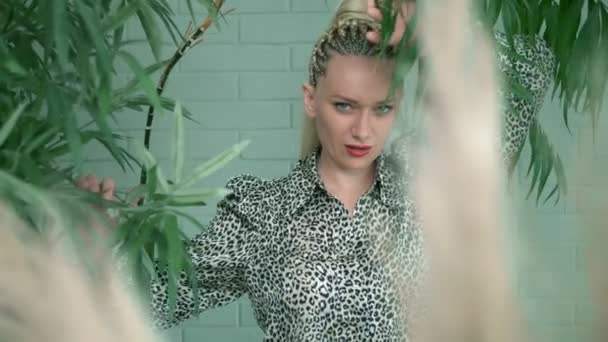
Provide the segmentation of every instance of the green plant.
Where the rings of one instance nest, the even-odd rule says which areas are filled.
[[[184,219],[202,228],[200,223],[181,210],[185,206],[202,206],[211,197],[224,195],[223,189],[193,189],[191,184],[220,168],[241,152],[247,143],[237,145],[197,168],[189,176],[183,173],[183,120],[190,113],[171,99],[161,96],[151,77],[152,73],[168,65],[161,55],[161,27],[170,33],[176,45],[180,45],[184,39],[173,19],[173,12],[167,0],[9,0],[0,2],[0,189],[3,200],[13,207],[36,230],[45,234],[48,220],[63,222],[62,227],[90,226],[90,216],[102,219],[98,214],[88,212],[91,204],[119,210],[122,220],[113,243],[128,256],[141,286],[146,286],[154,274],[152,259],[169,268],[170,286],[173,291],[176,277],[183,269],[193,281],[193,272],[181,243],[185,237],[179,223]],[[173,110],[175,118],[175,179],[168,180],[152,155],[138,142],[112,128],[111,123],[127,109],[143,110],[148,108]],[[117,201],[103,201],[99,197],[76,190],[73,184],[75,175],[80,174],[85,156],[83,146],[94,140],[101,142],[123,170],[140,168],[149,174],[149,180],[128,194],[119,194]],[[124,31],[127,22],[138,21],[146,35],[144,40],[157,62],[145,67],[129,51],[129,45],[139,42],[125,40]],[[196,6],[203,6],[208,12],[210,20],[217,24],[220,17],[216,1],[198,0]],[[122,86],[115,77],[118,63],[123,63],[129,67],[133,77]],[[143,198],[146,204],[135,207],[129,205],[134,196]],[[82,246],[80,232],[69,230],[77,246]],[[183,0],[195,21],[193,0]],[[136,146],[135,153],[128,149],[129,145]],[[175,290],[169,296],[175,300]]]
[[[606,92],[606,86],[608,79],[608,19],[608,5],[602,0],[473,0],[476,15],[487,30],[496,29],[499,25],[513,45],[513,36],[523,34],[532,37],[542,37],[554,53],[556,60],[552,97],[558,99],[562,106],[562,118],[568,130],[572,111],[589,114],[594,127],[599,117]],[[566,181],[561,161],[537,119],[533,119],[528,139],[532,153],[529,161],[528,174],[531,179],[530,196],[535,190],[537,203],[545,191],[549,174],[555,173],[557,182],[545,197],[545,201],[554,196],[559,202],[560,194],[566,192]],[[406,45],[416,28],[416,14],[398,46],[399,64],[395,79],[399,83],[418,61],[418,44]],[[383,0],[375,0],[383,10],[382,37],[387,41],[391,34],[397,14],[396,8],[404,2],[413,0],[395,0],[395,6],[382,6]],[[505,86],[512,92],[526,98],[526,93],[517,82],[511,82]],[[417,96],[422,98],[424,91],[424,82],[418,82]],[[510,172],[519,161],[521,155],[517,154],[511,162]],[[424,63],[419,63],[419,73],[424,76]]]

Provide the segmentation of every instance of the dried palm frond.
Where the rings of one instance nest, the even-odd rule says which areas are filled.
[[[471,0],[450,0],[437,3],[426,2],[421,21],[423,26],[421,32],[429,69],[428,120],[425,127],[428,140],[424,149],[419,150],[414,182],[417,208],[423,225],[429,272],[421,300],[428,306],[428,312],[415,329],[413,341],[478,341],[491,342],[522,341],[521,324],[507,267],[503,244],[502,197],[506,172],[501,164],[498,141],[500,125],[498,88],[499,82],[489,39],[474,28],[469,11]]]
[[[161,341],[153,332],[142,311],[115,271],[109,259],[99,258],[94,278],[84,267],[81,262],[69,257],[63,245],[51,244],[40,235],[32,233],[31,229],[25,226],[8,206],[0,205],[0,340],[15,342],[83,342],[146,342]]]

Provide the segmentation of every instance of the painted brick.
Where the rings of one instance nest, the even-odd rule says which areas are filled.
[[[234,14],[247,13],[261,13],[284,12],[289,11],[289,4],[288,0],[262,0],[258,1],[244,0],[228,0],[223,4],[223,9],[226,10],[234,8],[235,10]],[[182,1],[180,4],[179,11],[184,14],[189,13],[186,1]],[[196,13],[207,13],[202,6],[198,5],[193,7]],[[196,4],[196,1],[192,2]]]
[[[132,55],[143,68],[157,63],[149,45],[145,43],[134,43],[125,47],[124,46],[124,51]],[[117,73],[128,75],[129,79],[136,76],[135,75],[132,70],[126,62],[119,56],[117,56],[115,65]],[[163,44],[161,47],[161,58],[164,59],[169,57],[173,53],[173,49],[169,46]],[[159,78],[160,72],[159,71],[151,75],[152,79],[155,81]]]
[[[578,204],[577,213],[586,219],[591,219],[596,218],[599,213],[605,213],[608,200],[607,196],[608,190],[606,183],[595,182],[596,184],[585,186],[581,186],[576,189],[574,195],[576,199],[576,204]]]
[[[262,340],[263,335],[259,328],[239,328],[233,327],[229,328],[219,327],[206,327],[202,328],[188,328],[184,329],[184,341],[211,341],[258,342]]]
[[[535,325],[538,324],[546,326],[553,326],[557,325],[562,326],[573,324],[573,316],[574,304],[566,299],[557,299],[554,298],[550,299],[527,299],[526,302],[524,311],[530,323]]]
[[[587,293],[587,285],[580,273],[569,272],[565,270],[549,271],[544,270],[535,272],[527,272],[521,276],[519,283],[520,292],[523,297],[528,298],[578,298],[585,297]]]
[[[288,160],[297,158],[298,136],[298,131],[289,129],[289,130],[242,131],[240,136],[241,140],[251,139],[251,143],[243,153],[243,157],[247,159],[286,159]]]
[[[185,152],[192,158],[204,159],[213,157],[238,142],[237,138],[238,136],[236,131],[220,130],[207,130],[185,129]],[[174,134],[169,130],[155,130],[152,135],[150,147],[151,152],[155,158],[159,160],[171,158],[173,145]],[[112,160],[111,156],[103,146],[95,141],[93,141],[85,146],[85,156],[89,156],[86,160]],[[131,139],[136,139],[143,143],[144,131],[128,131],[128,133]],[[123,148],[132,153],[137,151],[131,146],[124,144]]]
[[[278,160],[246,160],[237,158],[230,161],[222,168],[206,177],[194,183],[193,187],[197,188],[202,187],[224,187],[229,180],[236,176],[244,174],[250,174],[265,179],[273,179],[287,175],[289,169],[289,165],[288,161]],[[190,174],[198,166],[203,164],[206,160],[201,160],[200,159],[187,161],[184,166],[184,174]],[[171,168],[167,174],[173,174],[171,165],[167,165]]]
[[[211,158],[229,148],[238,142],[238,136],[236,131],[225,131],[203,130],[189,129],[185,131],[185,149],[189,158],[198,158],[200,159]],[[151,143],[151,149],[155,156],[159,158],[170,158],[172,151],[172,144],[173,134],[168,131],[157,131]]]
[[[196,45],[195,49],[204,48],[204,43],[233,43],[238,40],[238,17],[228,15],[226,20],[222,21],[219,27],[214,24],[203,35],[203,44]],[[141,40],[146,38],[145,32],[137,19],[128,21],[126,28],[126,37],[130,40]],[[176,50],[176,45],[170,33],[165,27],[163,23],[159,22],[158,27],[161,32],[162,42],[167,46],[168,50],[164,52],[166,58],[170,57]],[[179,15],[172,18],[179,29],[181,34],[184,35],[192,21],[191,15]],[[196,27],[204,21],[205,16],[200,15],[194,18],[198,21],[191,26]],[[179,35],[176,35],[177,42],[181,43]]]
[[[258,323],[255,319],[255,317],[253,309],[249,300],[245,301],[241,301],[240,304],[240,326],[245,327],[258,327]]]
[[[529,337],[528,341],[557,342],[584,341],[590,341],[588,340],[581,340],[577,339],[577,332],[574,326],[531,326],[530,329]]]
[[[598,323],[600,318],[599,314],[603,308],[599,308],[595,305],[588,301],[581,301],[576,304],[574,314],[574,320],[576,325],[582,327],[587,327],[591,326],[596,323]]]
[[[253,73],[241,73],[240,78],[239,90],[241,99],[248,100],[256,99],[263,100],[280,99],[278,100],[289,99],[297,99],[301,98],[301,86],[305,80],[305,73],[299,72],[279,72]]]
[[[196,102],[186,103],[186,106],[193,112],[195,120],[199,121],[202,128],[207,129],[260,129],[289,128],[291,124],[289,112],[289,102],[283,101],[240,101],[238,102]]]
[[[214,45],[199,49],[192,49],[184,60],[180,65],[181,71],[185,72],[198,71],[259,71],[263,70],[268,71],[287,71],[289,68],[289,47],[273,45]]]
[[[106,161],[113,160],[113,158],[109,151],[100,143],[96,140],[93,140],[83,146],[83,153],[85,160],[94,161]],[[136,151],[131,144],[127,143],[131,140],[136,139],[139,141],[143,142],[143,131],[136,132],[116,132],[121,134],[126,137],[125,139],[117,142],[118,147],[122,148],[130,153],[135,153]]]
[[[83,170],[84,174],[93,174],[100,178],[106,177],[113,178],[116,182],[118,192],[121,192],[127,191],[138,184],[139,178],[139,169],[136,168],[134,171],[128,169],[124,172],[116,162],[107,160],[109,161],[88,161],[83,164]]]
[[[314,43],[320,34],[329,24],[330,18],[328,14],[297,14],[279,15],[273,14],[251,15],[242,16],[240,20],[240,41],[247,43],[308,43]]]
[[[565,211],[566,214],[573,214],[577,212],[577,194],[581,191],[583,191],[584,187],[582,187],[575,185],[570,185],[568,189],[568,193],[566,195],[563,199],[564,203]]]
[[[291,58],[291,66],[292,70],[297,71],[308,71],[308,69],[310,58],[314,44],[305,44],[293,46],[290,48]]]
[[[603,156],[599,155],[590,159],[579,161],[586,163],[583,165],[579,164],[577,170],[578,174],[571,172],[569,180],[571,185],[576,186],[595,187],[603,181],[603,177],[608,169],[608,156]]]
[[[191,239],[198,235],[206,230],[210,220],[209,216],[195,215],[191,217],[193,217],[198,222],[203,225],[205,229],[202,229],[193,223],[186,219],[181,218],[178,220],[180,229],[186,234],[187,238]],[[180,211],[184,212],[187,210],[182,209]],[[200,214],[200,211],[197,211],[196,214]]]
[[[200,328],[201,326],[218,327],[231,327],[236,325],[238,321],[238,303],[234,302],[229,304],[204,311],[199,317],[188,321],[184,326],[184,331],[187,331],[191,328]]]
[[[170,329],[165,331],[164,331],[160,334],[163,341],[170,342],[183,342],[183,338],[182,329],[179,327],[174,327]]]
[[[293,12],[333,12],[337,7],[339,0],[291,0],[291,8]]]
[[[526,274],[545,271],[550,272],[562,272],[571,276],[575,269],[576,251],[576,246],[573,242],[567,241],[560,243],[547,243],[543,241],[533,240],[528,239],[526,234],[521,234],[520,238],[525,241],[519,243],[518,252],[516,256],[518,265],[517,266],[521,273],[523,278],[526,278]]]
[[[253,101],[231,102],[209,102],[187,101],[181,104],[186,109],[192,113],[192,120],[185,118],[184,123],[186,128],[193,129],[218,130],[243,129],[260,129],[291,128],[290,105],[288,101]],[[111,127],[122,130],[140,130],[145,126],[147,118],[147,107],[142,111],[128,109],[115,113],[116,121],[110,121]],[[155,113],[153,124],[153,131],[171,129],[175,128],[175,117],[171,111],[164,110],[163,112]]]
[[[303,123],[305,119],[305,115],[302,113],[292,113],[291,116],[291,124],[292,128],[299,130],[303,125]]]
[[[109,122],[110,126],[119,130],[134,131],[138,131],[145,128],[147,121],[147,115],[148,107],[142,107],[142,111],[130,109],[126,109],[119,112],[115,113],[115,119]],[[152,124],[153,130],[153,135],[158,129],[162,130],[173,129],[175,126],[175,117],[172,111],[163,110],[159,112],[156,108]],[[197,124],[184,118],[186,127],[195,128],[203,128]],[[187,108],[183,103],[182,108]]]
[[[579,239],[579,232],[576,215],[561,215],[539,214],[537,215],[526,215],[521,217],[520,226],[520,233],[530,241],[539,243],[543,243],[544,246],[552,246],[558,243],[569,243],[576,244]]]
[[[172,75],[166,88],[165,95],[181,102],[191,101],[222,100],[235,99],[238,94],[238,85],[237,74],[233,73],[198,73],[196,74],[178,74]]]

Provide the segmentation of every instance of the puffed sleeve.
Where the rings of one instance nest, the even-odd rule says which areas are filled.
[[[503,100],[501,111],[503,126],[501,140],[501,156],[506,165],[510,163],[524,143],[532,123],[540,111],[553,78],[555,63],[555,55],[542,38],[515,34],[512,45],[503,33],[495,30],[496,54],[498,67],[506,81],[504,86],[500,88],[499,95]],[[390,155],[392,159],[406,166],[407,173],[411,175],[411,163],[413,142],[417,141],[417,133],[411,131],[403,133],[391,144]],[[514,83],[518,84],[529,93],[529,97],[524,97],[518,92],[512,91],[509,85]]]
[[[495,36],[497,44],[497,55],[499,68],[508,82],[518,84],[530,94],[528,98],[523,97],[516,92],[511,91],[508,87],[501,90],[500,94],[504,101],[503,107],[501,108],[504,121],[501,151],[504,163],[510,163],[524,143],[532,123],[540,111],[545,100],[546,95],[552,82],[555,66],[555,55],[542,38],[523,35],[515,35],[511,44],[503,33],[496,31]]]
[[[157,268],[158,278],[151,283],[151,314],[154,325],[159,329],[165,329],[197,315],[207,309],[227,304],[241,297],[246,291],[245,271],[252,252],[256,249],[256,244],[258,240],[257,232],[253,227],[249,218],[250,207],[256,205],[249,199],[259,196],[261,180],[252,176],[238,176],[228,181],[227,188],[232,192],[219,202],[216,216],[210,222],[206,231],[196,236],[186,245],[186,249],[192,261],[198,282],[197,287],[199,305],[195,307],[192,289],[184,273],[180,277],[177,292],[177,299],[176,312],[172,316],[169,307],[167,271]]]

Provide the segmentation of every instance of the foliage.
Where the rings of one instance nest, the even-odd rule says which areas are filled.
[[[561,116],[567,128],[570,129],[570,118],[572,111],[589,114],[594,125],[598,121],[606,91],[608,77],[608,6],[603,0],[474,0],[473,2],[478,19],[487,30],[501,28],[513,45],[513,37],[520,34],[543,38],[554,53],[556,60],[552,97],[559,100],[563,108]],[[566,183],[559,156],[553,149],[546,135],[534,133],[543,131],[536,119],[532,124],[528,141],[532,151],[529,163],[529,173],[532,177],[532,190],[536,189],[538,203],[545,190],[546,180],[552,171],[558,181],[546,196],[547,200],[555,195],[557,201],[566,190]],[[398,83],[413,66],[419,61],[417,42],[409,46],[405,44],[416,29],[416,13],[399,47],[400,63],[396,77]],[[395,6],[383,6],[381,1],[375,0],[383,7],[384,17],[382,28],[382,36],[386,39],[390,37],[392,25],[398,14]],[[524,96],[521,85],[516,82],[511,82],[507,85],[512,93]],[[424,82],[419,82],[418,96],[424,96]],[[511,166],[519,162],[519,153],[511,163]],[[397,0],[397,5],[410,0]]]
[[[183,207],[204,205],[208,198],[225,195],[222,189],[194,189],[193,184],[223,166],[243,149],[246,143],[235,146],[194,170],[191,175],[184,175],[183,119],[189,112],[170,99],[158,95],[151,74],[167,65],[160,53],[164,29],[178,46],[184,40],[173,20],[174,13],[167,0],[7,0],[0,3],[0,194],[35,230],[46,234],[48,220],[65,221],[63,227],[90,226],[90,217],[104,218],[89,210],[91,204],[118,210],[122,218],[120,229],[116,230],[114,245],[127,255],[143,287],[155,276],[152,260],[168,266],[172,301],[174,306],[176,274],[184,270],[192,281],[193,271],[183,248],[184,234],[179,224],[184,219],[200,227],[200,223],[182,211]],[[176,134],[174,157],[176,179],[168,180],[152,155],[138,143],[112,129],[112,123],[128,109],[143,110],[150,106],[172,110],[175,116]],[[123,170],[143,168],[150,174],[150,181],[115,201],[103,201],[97,196],[77,191],[73,185],[74,177],[81,173],[86,145],[95,140],[103,144]],[[151,66],[143,66],[129,51],[130,45],[140,42],[127,40],[124,33],[127,23],[138,23],[146,34],[144,39],[156,61]],[[183,5],[189,9],[194,20],[194,6],[203,6],[217,23],[217,11],[213,0],[184,0]],[[124,84],[116,78],[119,63],[128,66],[133,77]],[[146,205],[135,207],[128,205],[134,196],[145,198]],[[81,231],[69,230],[76,242],[81,238]],[[129,152],[125,145],[140,146],[136,153]]]

